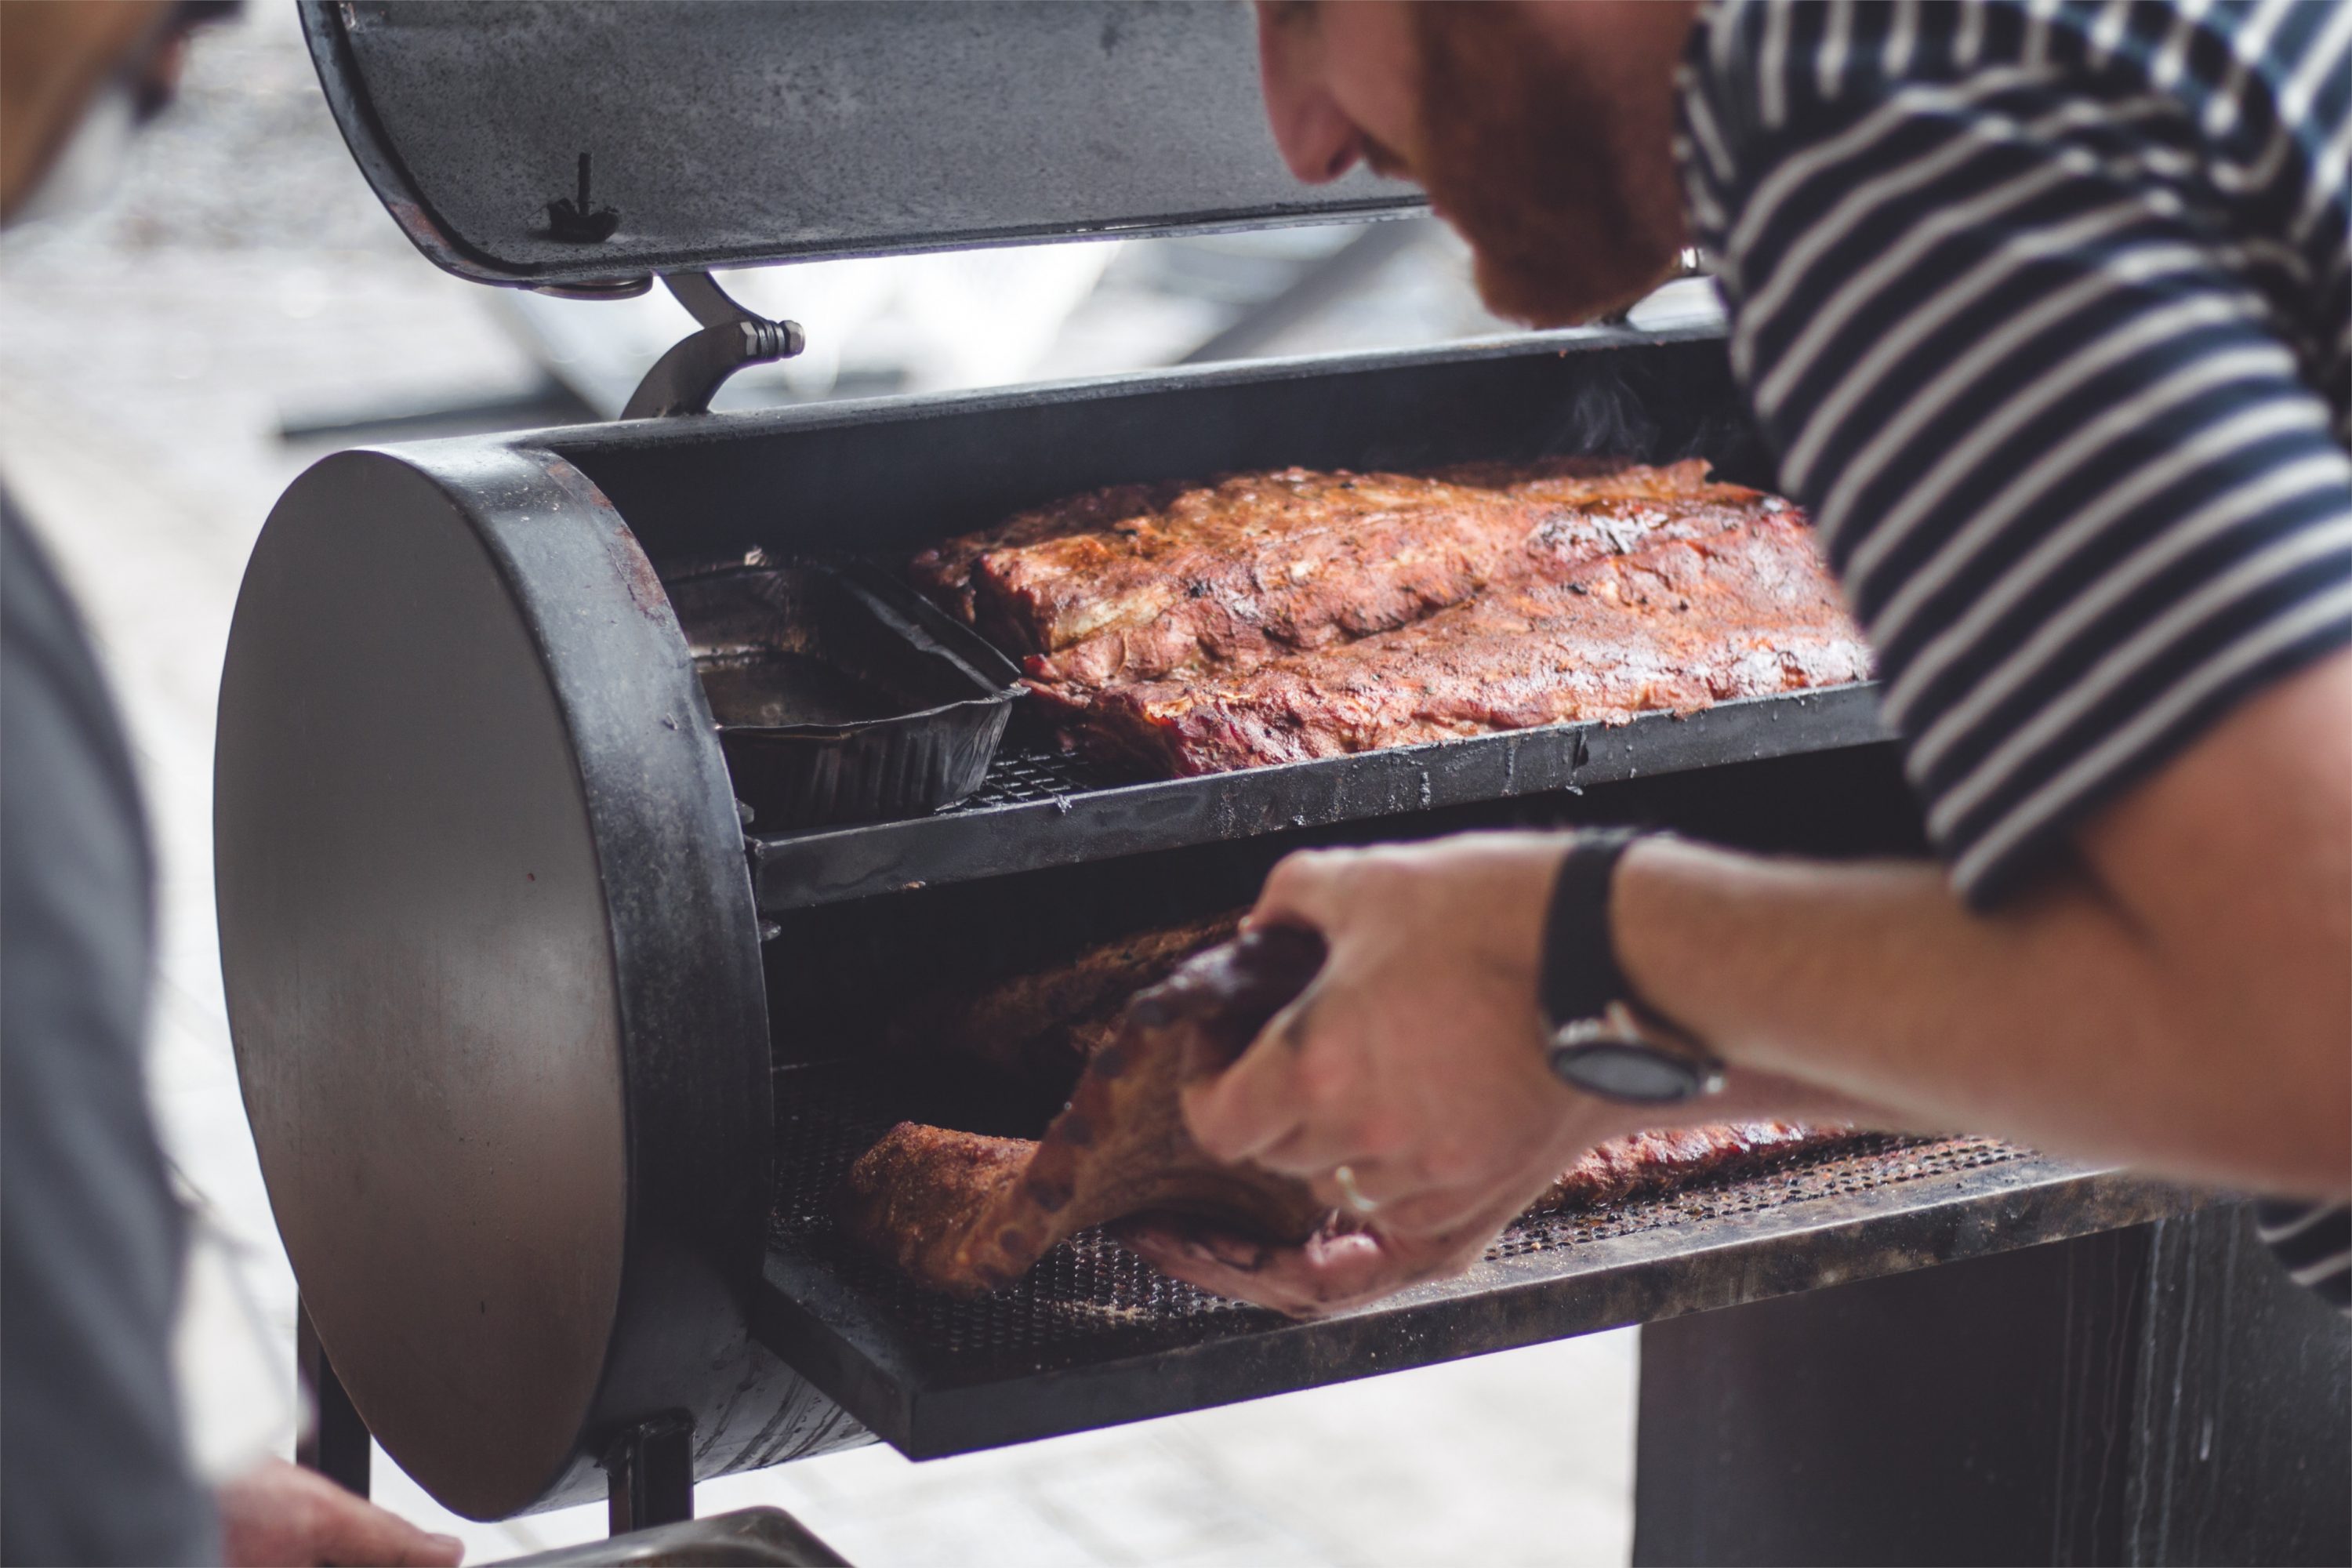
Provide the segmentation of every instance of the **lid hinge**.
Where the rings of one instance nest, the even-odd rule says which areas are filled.
[[[725,381],[743,365],[782,360],[802,353],[806,340],[796,322],[771,321],[750,311],[728,296],[707,272],[664,274],[663,282],[701,325],[700,330],[668,349],[635,389],[622,414],[624,420],[708,413],[710,402]]]

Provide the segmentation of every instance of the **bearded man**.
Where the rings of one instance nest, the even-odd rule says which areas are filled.
[[[1694,243],[1714,257],[1729,314],[1732,368],[1869,637],[1939,864],[1772,860],[1659,836],[1506,834],[1290,858],[1269,879],[1254,918],[1319,929],[1331,956],[1316,984],[1224,1077],[1192,1091],[1186,1115],[1205,1149],[1315,1180],[1327,1199],[1371,1216],[1364,1233],[1286,1252],[1163,1226],[1138,1243],[1168,1273],[1298,1313],[1331,1310],[1464,1266],[1582,1149],[1645,1127],[1758,1116],[2000,1133],[2053,1152],[2287,1200],[2264,1205],[2265,1232],[2297,1279],[2344,1303],[2352,1142],[2352,5],[2177,5],[1395,4],[1268,3],[1259,9],[1265,92],[1278,144],[1302,180],[1331,180],[1359,162],[1418,182],[1471,243],[1486,300],[1533,324],[1565,324],[1636,300]]]

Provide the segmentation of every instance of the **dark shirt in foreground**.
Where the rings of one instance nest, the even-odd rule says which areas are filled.
[[[168,1351],[185,1237],[145,1100],[141,1050],[152,946],[152,865],[128,751],[113,708],[69,600],[12,506],[0,497],[0,1558],[10,1563],[184,1563],[218,1560],[209,1498],[189,1469]]]

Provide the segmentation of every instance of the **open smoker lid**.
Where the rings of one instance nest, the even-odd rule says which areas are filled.
[[[648,275],[782,260],[1324,220],[1418,208],[1416,189],[1359,171],[1326,187],[1300,185],[1280,162],[1259,97],[1253,16],[1241,0],[686,0],[652,5],[626,0],[303,0],[304,25],[329,102],[362,172],[413,243],[443,268],[486,283],[586,290],[640,287]],[[591,161],[584,212],[578,189],[583,155]]]

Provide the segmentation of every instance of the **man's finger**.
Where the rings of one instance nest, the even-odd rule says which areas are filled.
[[[433,1568],[451,1568],[462,1560],[463,1544],[453,1537],[430,1534],[358,1498],[320,1474],[272,1458],[224,1484],[217,1493],[226,1561],[240,1568],[274,1568],[285,1564],[412,1564]]]
[[[1114,1221],[1106,1228],[1123,1244],[1139,1252],[1192,1252],[1223,1268],[1244,1273],[1259,1270],[1278,1244],[1257,1241],[1223,1229],[1213,1222],[1166,1214],[1149,1214]]]
[[[1214,1293],[1305,1318],[1323,1316],[1386,1295],[1403,1281],[1392,1279],[1399,1269],[1381,1239],[1370,1231],[1319,1236],[1300,1247],[1266,1247],[1202,1230],[1146,1224],[1122,1230],[1121,1240],[1163,1273]],[[1233,1261],[1238,1256],[1252,1259],[1246,1267]]]
[[[1445,1189],[1399,1205],[1399,1224],[1391,1226],[1390,1215],[1381,1215],[1381,1229],[1392,1232],[1400,1248],[1409,1248],[1430,1259],[1433,1273],[1452,1274],[1468,1267],[1526,1211],[1543,1188],[1524,1186],[1499,1192],[1486,1188],[1486,1195],[1447,1215],[1448,1202],[1465,1196],[1468,1189]]]
[[[1442,1243],[1470,1230],[1481,1228],[1494,1205],[1489,1192],[1483,1187],[1424,1187],[1381,1203],[1376,1218],[1382,1230],[1402,1241]],[[1516,1216],[1516,1209],[1500,1223]]]
[[[1383,1222],[1392,1207],[1423,1191],[1410,1170],[1395,1162],[1367,1158],[1328,1159],[1313,1165],[1278,1165],[1274,1162],[1286,1157],[1303,1159],[1307,1155],[1292,1156],[1293,1146],[1305,1146],[1304,1136],[1296,1136],[1257,1158],[1261,1166],[1305,1174],[1314,1194],[1336,1210],[1360,1219],[1369,1219],[1377,1215]],[[1338,1173],[1344,1165],[1348,1174],[1343,1182]],[[1371,1206],[1362,1207],[1356,1200],[1360,1197]]]
[[[1337,1167],[1347,1164],[1358,1176],[1381,1163],[1367,1156],[1354,1134],[1335,1127],[1302,1121],[1276,1142],[1251,1155],[1253,1162],[1269,1172],[1302,1178],[1315,1184],[1318,1192],[1332,1194],[1335,1206],[1350,1207],[1342,1190],[1331,1181]],[[1378,1202],[1414,1190],[1412,1183],[1402,1173],[1391,1169],[1381,1180],[1384,1192],[1364,1187],[1365,1195]]]
[[[454,1537],[429,1533],[351,1494],[340,1491],[326,1506],[314,1543],[320,1562],[345,1564],[383,1564],[399,1568],[450,1568],[462,1561],[464,1544]]]
[[[1346,850],[1297,851],[1276,864],[1263,886],[1259,898],[1245,921],[1250,926],[1284,925],[1302,926],[1330,935],[1342,921],[1346,912],[1345,887],[1352,876],[1359,854]]]
[[[1415,1247],[1443,1247],[1485,1224],[1494,1205],[1488,1188],[1433,1186],[1406,1165],[1392,1162],[1341,1162],[1321,1165],[1308,1182],[1314,1194],[1339,1212],[1375,1226],[1390,1242]],[[1257,1163],[1275,1169],[1275,1154],[1259,1155]],[[1350,1181],[1343,1183],[1338,1177],[1337,1164],[1345,1164]],[[1369,1210],[1353,1202],[1358,1194],[1370,1204]]]
[[[1297,1129],[1307,1110],[1298,1084],[1297,1039],[1313,1005],[1316,990],[1311,987],[1276,1016],[1247,1050],[1220,1076],[1182,1090],[1182,1107],[1188,1129],[1200,1147],[1213,1157],[1229,1162],[1250,1158],[1286,1139]]]

